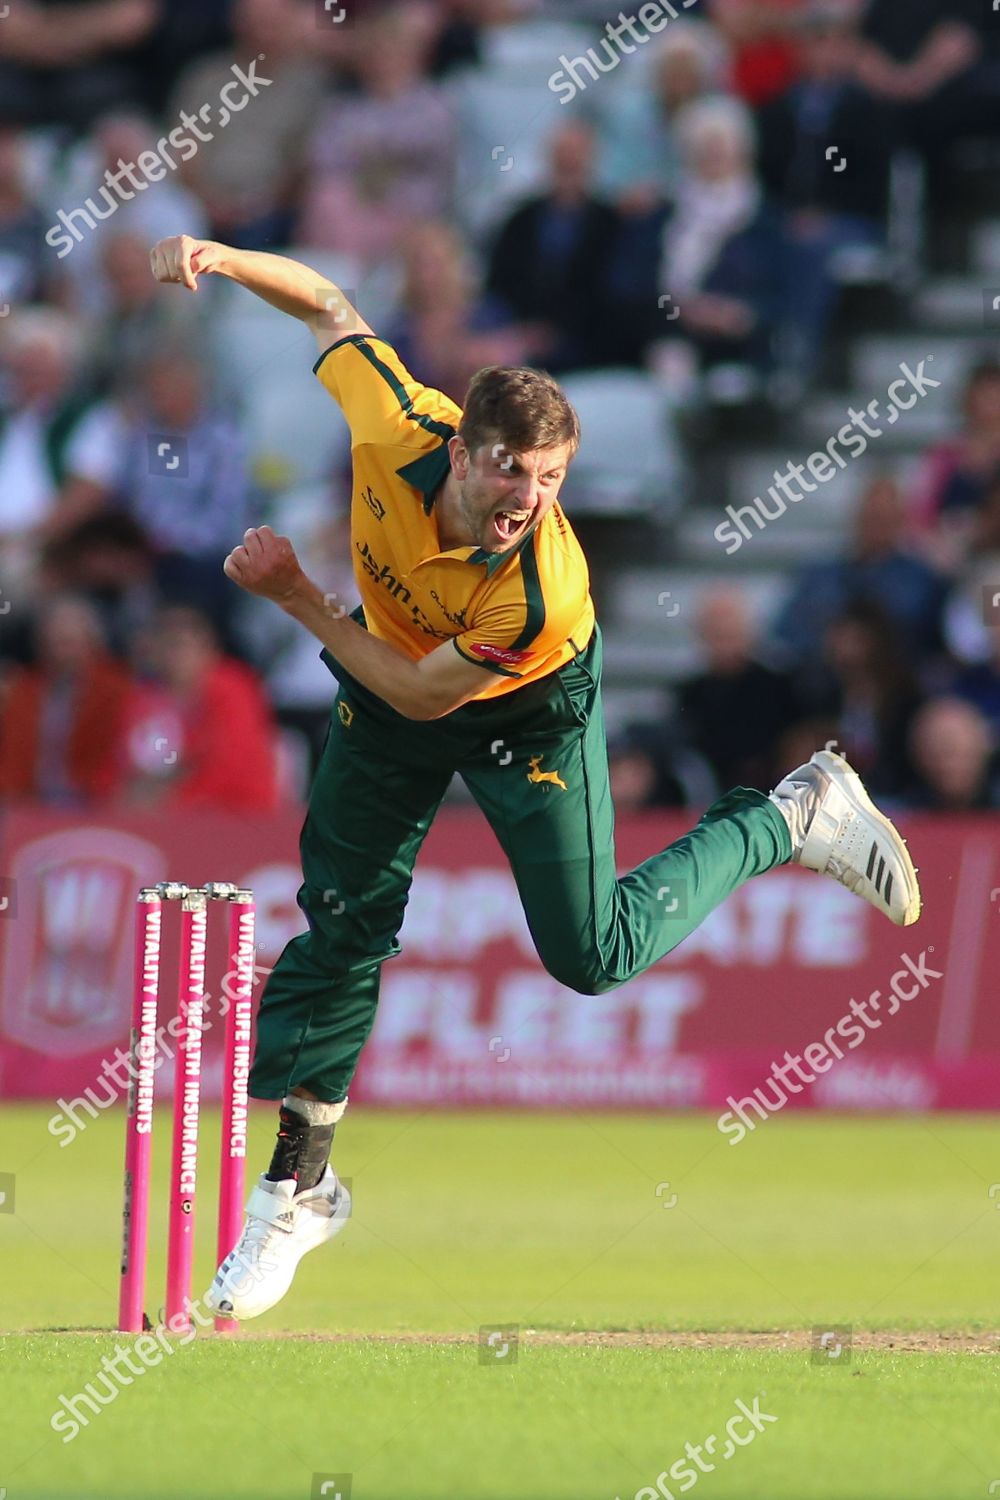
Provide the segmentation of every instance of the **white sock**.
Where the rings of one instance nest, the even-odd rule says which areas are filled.
[[[342,1118],[348,1103],[347,1099],[334,1103],[303,1099],[295,1095],[288,1095],[281,1101],[284,1107],[300,1115],[309,1125],[320,1125],[335,1124]]]
[[[796,781],[792,772],[769,795],[769,799],[782,814],[788,826],[792,847],[792,859],[796,861],[802,850],[806,835],[822,796],[822,789],[813,781]]]

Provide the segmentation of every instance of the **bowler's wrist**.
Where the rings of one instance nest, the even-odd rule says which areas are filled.
[[[292,617],[304,621],[311,615],[323,612],[325,596],[315,583],[301,570],[298,576],[287,592],[276,600],[280,607]]]
[[[238,280],[240,263],[242,252],[235,248],[220,242],[206,241],[205,246],[211,260],[211,272],[231,279]]]

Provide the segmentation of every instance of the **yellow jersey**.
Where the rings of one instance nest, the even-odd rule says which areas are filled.
[[[354,568],[369,631],[417,660],[448,639],[464,658],[485,668],[484,685],[475,698],[496,697],[557,670],[589,644],[595,618],[586,559],[558,502],[509,552],[491,553],[471,546],[442,551],[434,511],[435,494],[451,470],[447,446],[461,419],[461,409],[441,392],[415,382],[390,345],[374,336],[351,334],[335,343],[317,361],[313,371],[342,408],[351,432],[353,471],[351,534]]]

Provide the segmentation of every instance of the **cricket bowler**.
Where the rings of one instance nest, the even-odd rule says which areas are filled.
[[[285,611],[316,637],[339,686],[301,837],[303,881],[297,897],[309,928],[285,946],[261,996],[250,1084],[252,1097],[280,1101],[277,1141],[270,1166],[249,1196],[244,1233],[217,1273],[205,1301],[216,1314],[242,1320],[261,1315],[286,1295],[301,1257],[340,1232],[351,1204],[329,1161],[335,1127],[344,1113],[357,1061],[374,1022],[382,963],[394,955],[417,854],[454,774],[461,775],[507,855],[540,961],[562,985],[585,996],[606,993],[656,964],[742,883],[790,860],[836,879],[901,927],[916,921],[921,907],[916,873],[902,839],[844,760],[827,749],[787,776],[770,795],[737,787],[712,805],[688,834],[618,878],[601,697],[601,637],[590,595],[587,563],[558,497],[579,442],[578,417],[555,379],[533,368],[489,367],[473,376],[462,407],[414,378],[332,283],[292,259],[179,235],[159,242],[150,253],[155,278],[196,291],[200,275],[223,275],[311,328],[319,345],[315,373],[347,417],[352,447],[351,546],[362,606],[352,618],[304,574],[290,540],[265,526],[249,529],[224,563],[229,579]]]

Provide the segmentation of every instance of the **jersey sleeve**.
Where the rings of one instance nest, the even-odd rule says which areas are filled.
[[[529,642],[525,638],[525,607],[512,604],[497,605],[483,611],[474,624],[453,639],[453,645],[463,658],[499,675],[516,678],[525,675],[532,664],[537,640]]]
[[[454,435],[461,416],[460,408],[444,394],[415,380],[390,344],[373,336],[353,334],[341,339],[322,354],[313,368],[319,380],[340,406],[350,427],[352,447],[366,443],[429,448]]]

